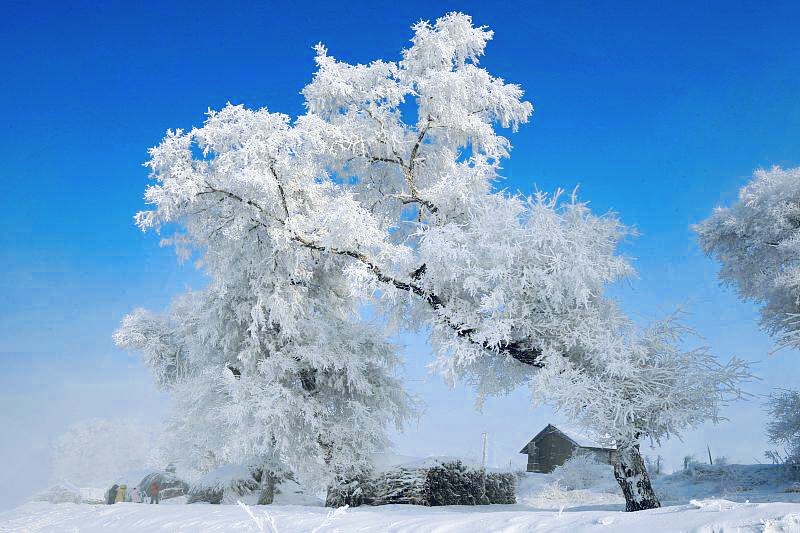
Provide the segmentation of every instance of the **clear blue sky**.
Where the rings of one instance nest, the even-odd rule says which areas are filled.
[[[158,142],[165,129],[200,124],[205,110],[233,102],[295,114],[302,112],[300,90],[312,77],[313,43],[324,41],[333,56],[352,62],[398,58],[413,22],[460,9],[497,32],[483,63],[494,74],[523,85],[535,109],[532,122],[513,137],[513,159],[505,164],[508,187],[528,191],[581,185],[581,195],[600,211],[612,209],[642,234],[624,248],[638,266],[641,277],[614,290],[629,311],[643,320],[660,316],[678,304],[688,304],[692,322],[718,354],[763,361],[755,369],[764,379],[750,388],[757,395],[771,387],[800,385],[796,352],[784,352],[767,359],[771,341],[757,329],[755,310],[716,285],[715,265],[701,256],[689,228],[720,202],[729,202],[754,167],[800,164],[800,48],[796,44],[799,2],[628,2],[516,2],[349,3],[202,2],[119,3],[113,2],[6,2],[0,37],[0,180],[0,405],[0,457],[0,487],[25,470],[43,473],[46,441],[75,420],[92,416],[156,419],[162,406],[139,362],[114,348],[109,337],[122,315],[137,305],[160,309],[180,290],[203,281],[189,266],[178,266],[171,251],[159,248],[157,236],[140,234],[131,217],[143,204],[146,149]],[[483,415],[473,412],[468,390],[449,391],[435,378],[425,378],[426,347],[418,338],[405,340],[410,384],[429,404],[427,416],[395,440],[402,453],[476,454],[482,429],[491,432],[494,463],[506,463],[533,433],[553,418],[548,410],[529,410],[525,391],[488,404]],[[661,451],[675,464],[684,452],[702,453],[706,444],[738,461],[750,462],[764,450],[759,400],[729,408],[730,424],[688,433],[685,443],[668,443]],[[15,498],[34,484],[16,482]]]

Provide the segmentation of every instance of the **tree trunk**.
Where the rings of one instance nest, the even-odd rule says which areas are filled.
[[[618,454],[614,461],[614,475],[621,488],[626,501],[626,511],[630,512],[661,507],[661,505],[652,487],[638,444],[633,446],[619,449]]]
[[[264,469],[261,475],[260,492],[257,504],[260,505],[267,505],[273,503],[275,490],[275,477],[274,472]]]

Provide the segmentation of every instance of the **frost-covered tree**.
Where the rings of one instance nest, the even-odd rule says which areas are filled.
[[[255,316],[264,306],[245,284],[237,292],[228,282],[224,294],[214,280],[204,291],[188,294],[177,299],[167,313],[159,315],[140,309],[125,318],[115,337],[119,345],[142,353],[158,384],[171,395],[174,409],[168,423],[170,457],[190,479],[224,464],[249,464],[270,473],[265,479],[264,496],[268,501],[273,487],[265,485],[283,473],[290,473],[311,486],[324,485],[335,475],[350,475],[367,467],[369,453],[386,447],[385,425],[390,422],[402,422],[407,412],[407,397],[392,373],[397,362],[394,347],[382,341],[380,331],[341,313],[329,286],[315,288],[312,281],[296,296],[298,308],[287,319],[286,328],[277,322],[261,324]]]
[[[614,474],[625,496],[627,510],[637,510],[658,505],[658,500],[650,485],[649,475],[640,451],[640,441],[658,443],[709,420],[716,422],[721,421],[720,407],[731,399],[741,397],[740,384],[749,377],[748,368],[743,362],[735,358],[723,364],[705,348],[683,349],[693,333],[680,322],[680,317],[676,315],[642,329],[620,316],[606,332],[606,341],[582,353],[576,350],[568,358],[556,353],[545,353],[548,361],[534,379],[534,394],[537,399],[550,402],[573,419],[593,430],[599,440],[616,445],[620,459],[614,464]]]
[[[740,190],[738,201],[729,207],[718,207],[711,216],[695,227],[701,246],[706,253],[721,263],[720,277],[723,283],[735,287],[742,298],[761,304],[761,322],[764,329],[777,338],[780,346],[800,347],[800,168],[787,169],[773,167],[768,170],[760,169],[755,172],[751,181]]]
[[[132,421],[124,420],[90,419],[76,422],[51,443],[50,457],[54,476],[58,479],[65,480],[80,486],[104,487],[128,471],[150,467],[164,467],[159,462],[160,454],[158,434]]]
[[[679,431],[689,407],[663,397],[660,405],[648,395],[671,395],[687,371],[670,361],[671,343],[650,347],[646,335],[632,332],[628,321],[604,295],[605,286],[632,274],[633,268],[616,251],[617,243],[631,232],[612,214],[597,216],[573,196],[538,193],[526,198],[497,188],[501,161],[509,155],[510,143],[500,132],[527,122],[533,110],[520,88],[488,73],[478,63],[493,32],[473,25],[469,16],[452,12],[433,23],[416,23],[411,44],[399,60],[353,65],[332,58],[323,45],[316,46],[318,71],[303,91],[307,112],[298,118],[231,105],[209,115],[203,127],[169,132],[148,161],[155,184],[147,188],[146,199],[152,208],[136,216],[139,227],[166,230],[176,225],[183,230],[167,238],[186,256],[201,249],[203,266],[220,285],[211,300],[231,298],[244,307],[230,312],[259,343],[318,342],[301,334],[318,319],[325,328],[338,323],[326,315],[328,297],[352,318],[358,303],[373,305],[389,326],[425,332],[436,353],[435,367],[448,378],[472,381],[480,397],[506,392],[531,381],[545,399],[573,398],[576,415],[589,405],[605,417],[613,409],[603,403],[608,396],[620,403],[609,422],[600,423],[624,449],[618,479],[632,510],[658,505],[637,446],[640,439]],[[218,366],[240,367],[239,359],[256,361],[271,350],[241,349],[220,341]],[[713,387],[706,402],[717,402],[720,373],[690,352],[682,358],[706,373],[695,379]],[[638,402],[681,410],[680,414],[637,418],[616,413],[644,413]],[[295,371],[325,368],[326,361],[304,361]],[[320,310],[318,316],[305,316],[309,297]],[[233,291],[225,289],[229,277],[243,276]],[[698,417],[715,412],[712,406],[697,408]],[[215,327],[227,331],[228,318],[222,317]],[[171,372],[179,363],[157,363]],[[572,381],[560,376],[558,369],[571,372]],[[641,386],[627,381],[647,377]]]
[[[770,417],[767,423],[767,434],[774,443],[784,446],[785,456],[776,451],[772,452],[775,456],[779,456],[787,462],[795,464],[800,463],[800,392],[793,390],[776,390],[770,396],[767,403],[767,410]]]

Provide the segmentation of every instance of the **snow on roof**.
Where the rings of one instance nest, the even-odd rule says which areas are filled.
[[[581,447],[600,448],[616,448],[610,435],[603,436],[593,432],[576,428],[571,426],[556,427],[559,430]]]
[[[577,445],[581,447],[592,448],[616,449],[614,442],[609,435],[603,436],[585,429],[580,429],[569,425],[557,427],[553,424],[549,424],[538,433],[531,439],[531,442],[535,440],[549,428],[553,428],[563,434]],[[520,453],[526,453],[525,447]]]

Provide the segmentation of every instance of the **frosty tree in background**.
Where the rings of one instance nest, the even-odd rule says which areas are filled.
[[[739,200],[729,207],[717,207],[712,215],[694,228],[704,251],[721,263],[720,278],[724,284],[735,287],[740,297],[761,304],[761,326],[776,338],[779,347],[800,347],[800,168],[786,169],[777,167],[757,170],[750,181],[739,192]],[[800,452],[800,394],[796,391],[774,391],[766,405],[771,418],[767,425],[767,432],[772,440],[785,446],[789,460],[796,461]]]
[[[785,447],[785,455],[781,455],[779,451],[773,450],[766,453],[774,455],[773,459],[779,459],[796,465],[800,463],[800,392],[792,390],[777,390],[772,393],[767,404],[770,419],[767,424],[767,434],[773,442],[781,444]]]
[[[51,444],[51,458],[53,473],[56,479],[69,481],[80,486],[93,487],[105,487],[125,472],[145,467],[164,468],[165,464],[160,464],[159,449],[160,442],[155,432],[147,429],[132,421],[120,420],[91,419],[77,422],[70,427]]]
[[[756,170],[752,180],[739,191],[739,200],[729,207],[720,207],[707,219],[695,227],[701,246],[706,253],[721,263],[720,278],[724,283],[735,287],[742,298],[761,304],[761,321],[763,328],[776,337],[780,345],[800,347],[800,240],[800,168],[788,169],[774,167],[768,170]]]
[[[174,331],[186,317],[196,317],[177,341],[160,332],[126,345],[146,351],[151,344],[169,357],[147,356],[156,368],[179,369],[176,346],[199,345],[213,372],[229,366],[232,383],[246,383],[245,374],[256,376],[264,365],[278,364],[297,391],[313,399],[319,383],[309,387],[304,376],[322,376],[337,361],[353,376],[364,375],[367,360],[387,369],[383,348],[365,347],[318,354],[316,348],[344,345],[347,338],[365,339],[354,323],[359,304],[373,305],[389,326],[426,332],[437,357],[433,366],[449,379],[473,382],[480,397],[507,392],[524,383],[533,383],[540,398],[561,402],[570,413],[618,441],[622,454],[617,477],[632,511],[657,505],[638,447],[639,440],[671,435],[704,418],[715,418],[719,402],[732,388],[739,366],[714,366],[707,353],[679,351],[673,333],[639,332],[604,295],[605,286],[633,274],[632,266],[615,252],[618,242],[631,232],[612,214],[596,216],[574,196],[538,193],[528,198],[497,189],[501,159],[509,157],[510,143],[498,130],[526,123],[533,111],[519,87],[492,76],[478,64],[493,33],[455,12],[436,21],[416,23],[412,43],[398,62],[380,61],[355,66],[332,58],[323,45],[316,46],[318,71],[303,92],[308,112],[294,120],[284,115],[230,105],[209,115],[204,127],[172,132],[151,153],[152,184],[145,195],[152,208],[136,216],[140,228],[168,229],[173,222],[183,229],[168,238],[186,258],[198,250],[213,285],[191,311],[175,310],[163,330],[133,316],[121,330]],[[252,400],[279,376],[268,372],[254,381]],[[291,416],[297,405],[261,410],[262,417]],[[187,362],[192,376],[208,367],[193,358]],[[400,411],[397,400],[377,418]],[[231,309],[213,317],[221,302]],[[349,393],[344,377],[335,384]],[[366,397],[363,406],[378,407]]]

